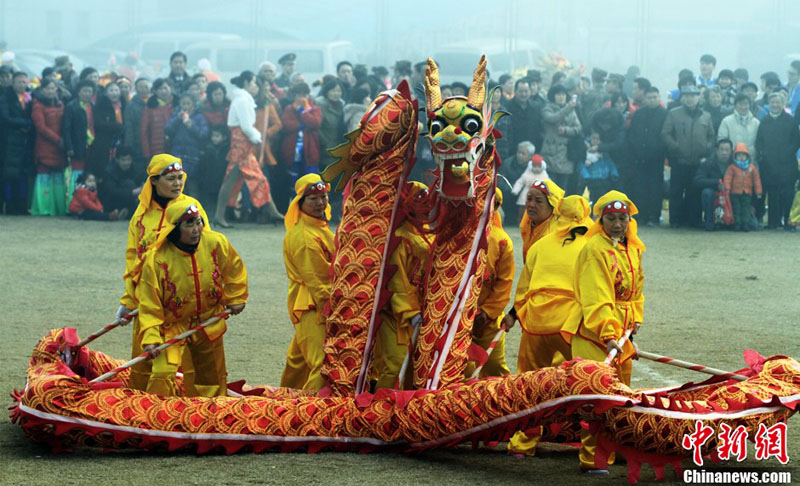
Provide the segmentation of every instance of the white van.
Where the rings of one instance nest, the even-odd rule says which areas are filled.
[[[512,43],[502,39],[480,39],[445,45],[436,50],[432,57],[438,64],[442,84],[449,84],[457,80],[470,86],[473,74],[481,55],[485,54],[487,58],[487,67],[493,79],[498,79],[501,74],[536,68],[538,61],[546,54],[536,42],[518,40]]]
[[[351,43],[346,41],[322,42],[266,41],[231,41],[227,42],[209,41],[197,42],[186,46],[183,50],[189,59],[192,68],[198,59],[205,58],[209,60],[214,71],[227,83],[243,70],[250,70],[257,73],[260,65],[263,61],[270,61],[276,64],[279,58],[290,52],[296,54],[295,72],[302,73],[309,84],[327,74],[336,74],[336,64],[344,59],[354,63],[356,59],[356,53]]]

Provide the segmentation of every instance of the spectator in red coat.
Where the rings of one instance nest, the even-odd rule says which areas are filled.
[[[84,172],[79,178],[69,206],[69,211],[80,219],[104,221],[112,221],[127,217],[128,213],[128,209],[114,210],[110,213],[105,213],[103,206],[98,197],[97,190],[97,182],[95,176],[90,172]]]
[[[300,177],[309,173],[317,173],[320,160],[320,135],[319,130],[322,118],[322,113],[320,108],[314,104],[310,97],[310,87],[305,83],[299,83],[290,89],[289,96],[294,98],[293,102],[286,107],[281,118],[284,136],[281,151],[282,159],[289,167],[292,187]]]
[[[170,86],[165,79],[161,78],[154,80],[152,92],[155,96],[150,97],[142,115],[140,133],[140,140],[143,158],[147,161],[154,155],[166,152],[167,147],[165,129],[167,123],[173,112],[173,98]]]
[[[35,179],[31,209],[31,215],[39,215],[60,216],[65,214],[66,210],[65,198],[66,188],[64,177],[64,170],[66,166],[66,159],[63,149],[64,144],[61,135],[61,127],[64,110],[64,104],[57,98],[58,86],[54,80],[45,78],[42,83],[34,98],[32,110],[32,119],[36,133],[34,149],[34,157],[37,175]]]
[[[231,103],[227,96],[227,91],[224,84],[218,81],[209,82],[206,89],[206,96],[200,110],[206,119],[209,129],[215,127],[225,127],[227,131],[227,122],[229,109]]]

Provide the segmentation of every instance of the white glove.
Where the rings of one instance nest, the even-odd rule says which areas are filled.
[[[422,318],[421,314],[418,314],[413,317],[412,318],[410,322],[412,326],[412,327],[417,328],[422,322]]]
[[[124,319],[123,317],[129,314],[134,311],[127,309],[125,305],[120,305],[117,311],[116,316],[116,321],[120,323],[123,326],[127,325],[130,321],[130,319]]]

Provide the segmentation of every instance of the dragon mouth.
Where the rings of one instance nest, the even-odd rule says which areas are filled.
[[[443,198],[461,200],[472,198],[474,190],[473,177],[475,165],[475,161],[470,162],[469,152],[445,153],[433,153],[439,175],[439,184],[437,188]]]

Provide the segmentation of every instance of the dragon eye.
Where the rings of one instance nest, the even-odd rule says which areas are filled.
[[[462,120],[461,125],[462,129],[470,135],[474,135],[476,133],[480,130],[482,125],[480,120],[474,116],[467,116]]]
[[[429,129],[430,135],[435,135],[441,131],[446,127],[446,122],[441,119],[437,118],[431,121]]]

